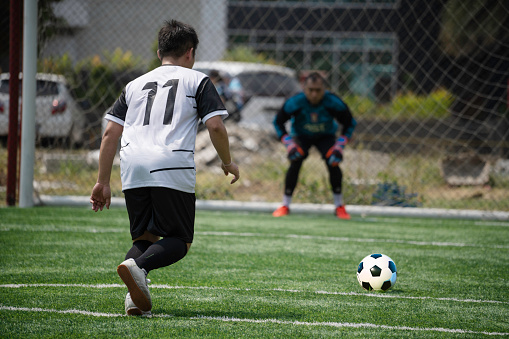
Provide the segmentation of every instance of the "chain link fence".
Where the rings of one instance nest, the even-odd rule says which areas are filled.
[[[216,71],[234,95],[225,99],[231,116],[226,120],[233,157],[241,167],[242,179],[232,187],[223,175],[206,131],[200,128],[196,146],[197,180],[196,194],[199,199],[278,202],[282,197],[284,176],[288,165],[284,147],[276,138],[271,120],[286,98],[299,88],[299,80],[311,71],[319,71],[327,80],[329,89],[340,96],[349,106],[358,123],[341,165],[344,179],[343,192],[346,204],[454,208],[509,211],[509,126],[508,103],[509,59],[509,5],[501,1],[463,0],[347,0],[283,1],[187,0],[155,1],[49,0],[39,2],[39,43],[38,76],[37,119],[36,161],[34,188],[38,195],[89,195],[96,178],[98,151],[104,126],[103,116],[129,81],[157,66],[157,32],[165,20],[176,19],[195,26],[200,39],[195,67],[207,72]],[[331,203],[332,197],[325,165],[316,151],[312,151],[302,170],[294,197],[294,202]],[[7,116],[8,80],[4,75],[0,88],[0,116]],[[5,188],[7,153],[4,142],[0,149],[0,185]],[[113,196],[122,196],[118,163],[116,161],[112,181]],[[3,72],[9,72],[4,52],[0,60]],[[8,16],[0,20],[8,29]]]

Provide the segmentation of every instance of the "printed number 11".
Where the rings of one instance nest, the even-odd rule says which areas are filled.
[[[163,86],[163,88],[170,87],[168,93],[163,122],[164,125],[168,125],[171,124],[173,115],[174,108],[174,104],[176,96],[178,85],[178,79],[173,79],[167,81]],[[150,120],[150,116],[154,100],[157,93],[157,82],[147,82],[143,88],[143,90],[150,90],[148,94],[144,119],[143,125],[148,125]]]

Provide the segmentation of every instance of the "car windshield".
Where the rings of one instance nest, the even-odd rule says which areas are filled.
[[[52,81],[41,80],[37,80],[36,90],[37,96],[53,96],[58,95],[59,91],[58,90],[58,85],[56,82]],[[9,94],[9,79],[3,79],[0,83],[0,93]],[[20,80],[20,86],[19,90],[21,91],[22,85]]]
[[[296,79],[279,73],[271,72],[260,72],[252,73],[246,72],[238,75],[237,77],[242,85],[244,91],[252,95],[263,96],[269,96],[288,97],[300,91],[301,90],[299,84]]]
[[[3,93],[8,94],[9,92],[9,80],[7,79],[2,79],[0,83],[0,93]]]

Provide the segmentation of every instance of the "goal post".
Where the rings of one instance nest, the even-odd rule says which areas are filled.
[[[38,0],[24,0],[24,16],[23,25],[24,29],[23,48],[22,113],[21,145],[20,168],[20,184],[19,207],[31,207],[34,205],[33,194],[33,187],[35,156],[35,120],[36,108],[35,104],[36,90],[37,42],[37,4]]]

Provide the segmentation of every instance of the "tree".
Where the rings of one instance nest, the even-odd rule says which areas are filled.
[[[51,5],[63,0],[38,0],[38,43],[40,47],[42,45],[56,34],[69,33],[70,29],[65,19],[63,18],[56,17],[54,13]],[[0,69],[4,72],[8,71],[9,59],[9,52],[10,12],[10,1],[0,1]],[[22,17],[19,18],[20,25],[20,29],[22,29]],[[13,1],[22,1],[21,6],[23,7],[23,0],[10,0]]]
[[[458,97],[453,107],[454,114],[472,117],[479,120],[485,120],[498,110],[503,102],[504,94],[508,78],[509,60],[509,36],[507,27],[509,27],[509,5],[506,1],[498,0],[449,0],[444,7],[442,14],[442,27],[439,38],[443,50],[451,59],[455,68],[449,80],[452,92]]]
[[[452,116],[457,118],[455,122],[464,132],[462,139],[469,140],[468,148],[473,149],[480,153],[494,153],[493,144],[509,139],[509,116],[507,108],[507,85],[509,78],[509,36],[508,32],[509,22],[509,2],[502,0],[449,0],[444,7],[442,14],[442,27],[439,38],[443,51],[451,58],[453,69],[449,72],[448,87],[455,96],[455,100],[451,107]],[[504,146],[500,148],[504,156],[509,156],[509,149]]]
[[[484,51],[493,49],[503,47],[502,42],[508,40],[507,28],[509,24],[509,7],[507,1],[497,0],[449,0],[444,7],[442,17],[442,29],[440,33],[440,39],[444,52],[454,58],[469,57],[474,57]]]

